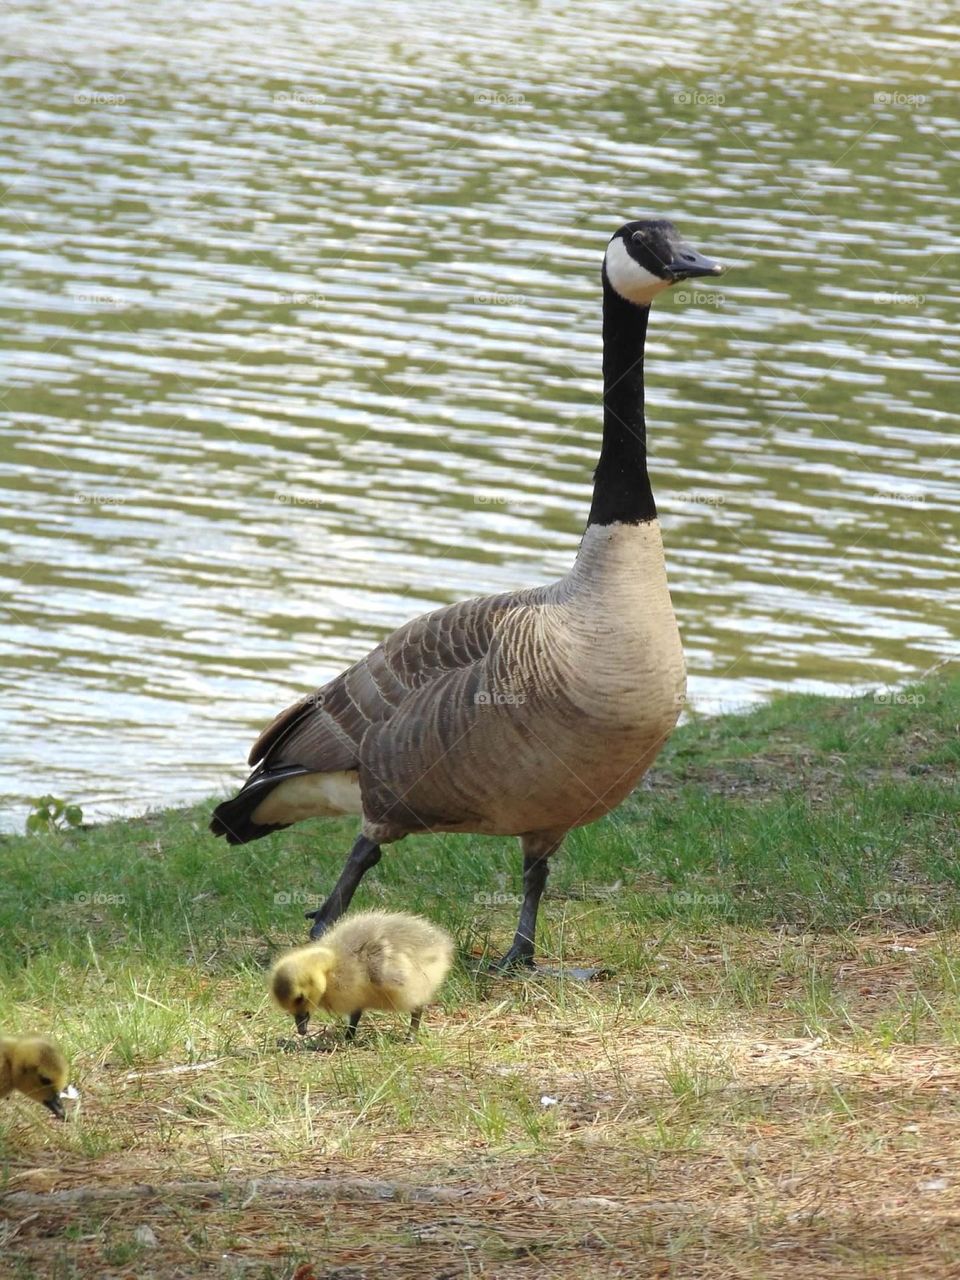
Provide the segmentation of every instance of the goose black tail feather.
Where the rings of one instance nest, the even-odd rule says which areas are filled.
[[[270,770],[260,767],[247,781],[236,796],[219,804],[213,812],[210,829],[215,836],[224,836],[230,845],[239,845],[251,842],[284,828],[291,824],[259,824],[253,821],[252,814],[267,795],[284,780],[310,772],[302,766],[284,766]]]

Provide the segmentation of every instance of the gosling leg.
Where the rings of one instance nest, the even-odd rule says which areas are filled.
[[[345,1037],[347,1043],[353,1042],[356,1036],[357,1027],[362,1015],[362,1010],[357,1010],[350,1015]]]
[[[321,908],[315,911],[305,913],[307,919],[313,919],[314,923],[310,930],[310,939],[317,940],[340,917],[349,906],[353,896],[365,873],[380,861],[382,854],[380,846],[361,834],[352,848],[339,879]]]
[[[490,967],[493,972],[502,972],[517,967],[534,968],[534,945],[538,908],[548,875],[548,861],[552,848],[549,852],[535,854],[525,853],[523,878],[524,896],[517,930],[512,944],[506,953]]]
[[[407,1039],[409,1040],[416,1039],[419,1032],[422,1016],[424,1011],[423,1007],[412,1010],[411,1017],[411,1021]]]

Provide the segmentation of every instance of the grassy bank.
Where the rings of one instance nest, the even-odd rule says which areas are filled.
[[[412,838],[388,851],[356,902],[424,911],[454,931],[463,956],[418,1044],[404,1043],[400,1019],[370,1014],[355,1049],[339,1048],[333,1034],[304,1046],[265,998],[264,969],[277,951],[306,937],[303,915],[338,874],[352,826],[315,822],[235,851],[206,834],[208,806],[68,833],[8,839],[0,845],[0,1027],[53,1030],[72,1058],[82,1102],[66,1126],[39,1109],[10,1099],[0,1109],[0,1217],[10,1224],[3,1255],[15,1276],[212,1274],[263,1277],[462,1276],[941,1276],[960,1266],[958,878],[960,677],[945,677],[878,699],[785,698],[748,714],[689,724],[676,733],[646,785],[613,816],[572,836],[556,863],[542,913],[541,957],[604,968],[599,982],[477,977],[475,962],[506,947],[515,923],[520,860],[514,841],[459,837]],[[75,1204],[61,1196],[72,1188],[97,1188],[108,1196]],[[287,1178],[320,1180],[307,1194],[274,1182]],[[339,1193],[321,1184],[330,1178],[350,1181]],[[155,1182],[151,1197],[130,1189]]]

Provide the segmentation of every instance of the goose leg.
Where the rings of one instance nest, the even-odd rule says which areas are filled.
[[[349,906],[353,896],[365,873],[379,862],[382,855],[380,846],[361,834],[354,845],[335,886],[321,908],[315,911],[306,913],[306,918],[315,920],[310,932],[310,938],[316,941],[337,920]]]
[[[560,845],[560,839],[546,843],[541,840],[523,837],[524,871],[523,876],[524,894],[518,926],[513,942],[507,952],[491,968],[498,973],[519,966],[534,968],[534,945],[538,908],[548,875],[550,857]]]
[[[345,1037],[346,1042],[352,1042],[355,1038],[358,1024],[362,1015],[362,1009],[354,1012],[350,1015]]]
[[[423,1007],[421,1007],[413,1010],[412,1009],[410,1026],[408,1034],[408,1039],[416,1039],[418,1035],[423,1011]]]

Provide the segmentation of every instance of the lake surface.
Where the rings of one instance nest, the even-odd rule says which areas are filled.
[[[0,97],[0,319],[4,352],[0,457],[6,826],[18,826],[32,797],[48,791],[83,804],[87,817],[191,800],[241,781],[250,741],[275,711],[340,670],[404,620],[437,604],[556,578],[570,566],[586,516],[600,427],[600,263],[607,238],[623,220],[652,213],[674,217],[693,244],[731,267],[719,283],[679,287],[653,308],[647,362],[651,465],[696,706],[709,712],[785,689],[831,690],[901,681],[956,653],[960,476],[957,452],[960,26],[947,4],[591,3],[180,3],[85,6],[54,0],[27,10],[0,9],[4,91]]]

